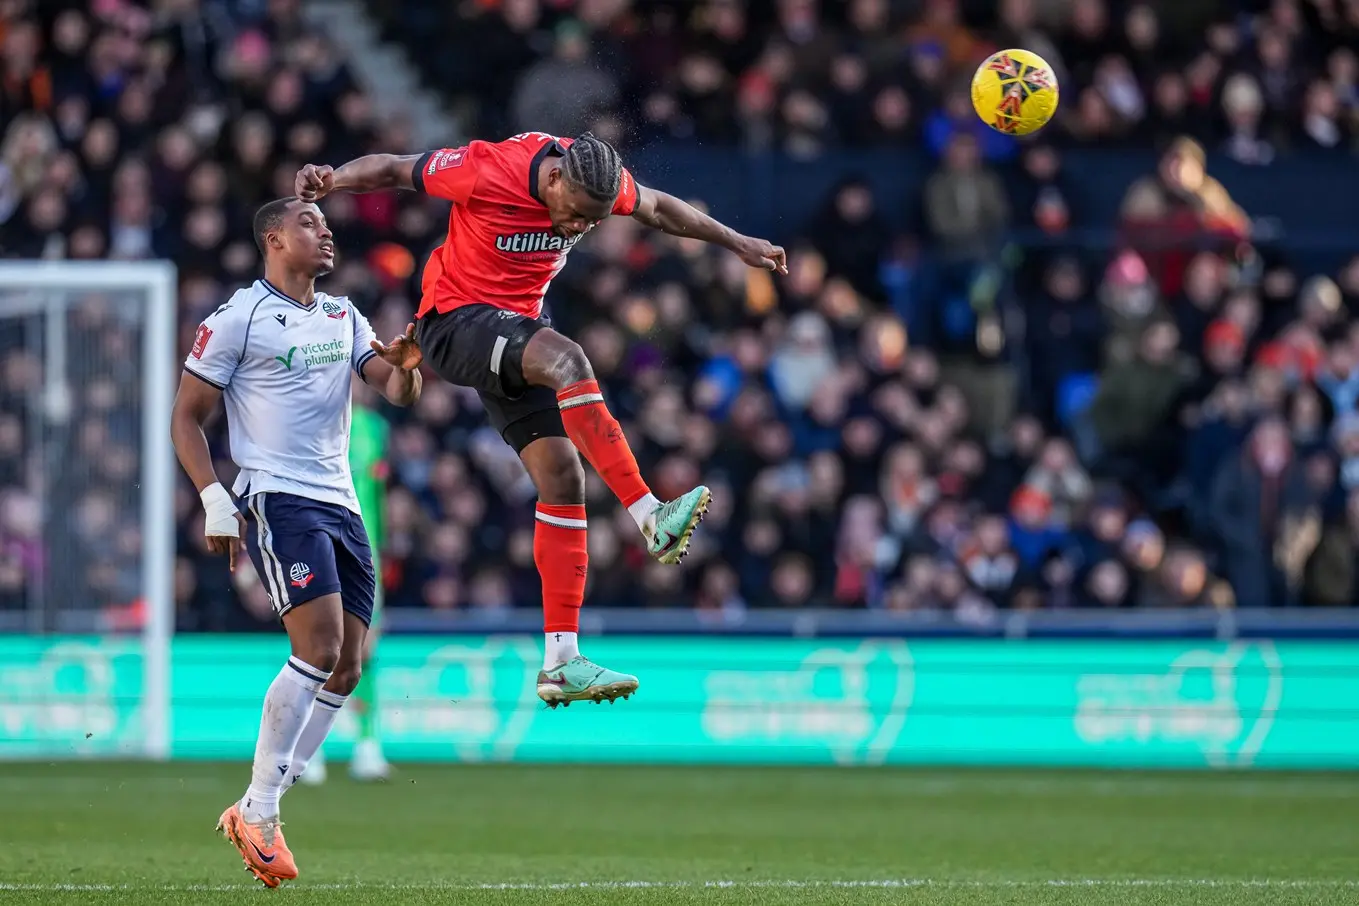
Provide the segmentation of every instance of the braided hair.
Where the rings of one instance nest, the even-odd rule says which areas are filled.
[[[597,201],[612,203],[616,199],[620,189],[623,168],[620,155],[609,143],[587,132],[575,140],[567,149],[562,166],[563,175],[575,186]]]

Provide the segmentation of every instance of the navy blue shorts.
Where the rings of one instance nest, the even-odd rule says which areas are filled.
[[[376,580],[371,549],[361,517],[343,506],[280,492],[262,492],[251,495],[240,504],[247,523],[247,547],[256,570],[280,619],[294,607],[324,595],[340,593],[343,609],[369,624],[373,615]]]

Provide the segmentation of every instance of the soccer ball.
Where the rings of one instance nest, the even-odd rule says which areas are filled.
[[[1004,134],[1025,135],[1038,131],[1051,119],[1058,105],[1059,91],[1057,82],[1050,65],[1034,52],[1021,49],[1010,49],[995,53],[981,64],[972,78],[971,95],[975,111],[986,124]]]

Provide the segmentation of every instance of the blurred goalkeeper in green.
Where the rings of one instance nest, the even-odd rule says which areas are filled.
[[[379,636],[379,621],[384,597],[381,554],[383,541],[385,488],[388,468],[386,453],[390,429],[388,423],[372,406],[374,400],[368,387],[356,381],[352,419],[349,458],[355,488],[372,550],[374,567],[377,576],[373,617],[368,635],[360,681],[349,698],[348,708],[357,718],[358,730],[350,764],[351,775],[357,780],[386,780],[391,768],[383,753],[379,732],[376,681],[378,664],[374,654]],[[324,782],[327,772],[322,752],[318,752],[301,778],[303,784],[317,785]]]

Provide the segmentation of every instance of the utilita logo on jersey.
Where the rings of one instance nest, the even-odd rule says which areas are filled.
[[[496,247],[499,251],[509,253],[528,254],[550,252],[568,252],[579,240],[581,235],[565,238],[548,231],[522,232],[498,235],[496,239]]]

